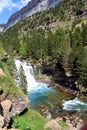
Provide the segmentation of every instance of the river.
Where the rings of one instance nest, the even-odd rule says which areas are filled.
[[[49,87],[49,84],[41,82],[37,82],[34,76],[33,68],[32,68],[31,64],[26,62],[27,61],[22,61],[18,59],[15,59],[15,63],[18,71],[20,67],[21,64],[24,70],[27,81],[28,86],[27,90],[28,96],[28,98],[30,102],[30,107],[39,111],[41,111],[42,108],[52,109],[56,108],[55,110],[56,112],[61,108],[62,111],[66,111],[68,112],[72,111],[87,112],[87,103],[83,102],[77,98],[71,100],[71,97],[65,93],[64,93],[57,89],[54,89],[54,87]]]

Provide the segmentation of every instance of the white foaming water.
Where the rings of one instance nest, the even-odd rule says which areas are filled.
[[[21,61],[17,59],[15,59],[15,63],[18,71],[20,67],[22,64],[22,66],[24,70],[27,82],[28,86],[27,92],[28,90],[29,92],[31,88],[32,90],[32,85],[33,87],[37,86],[37,83],[34,77],[34,74],[32,66],[31,67],[30,63],[28,63],[25,61]]]
[[[38,91],[42,93],[50,90],[50,88],[48,88],[48,84],[42,83],[38,82],[40,83],[36,82],[36,81],[34,77],[34,74],[33,69],[30,63],[28,63],[25,61],[21,61],[17,59],[15,59],[15,63],[18,71],[20,67],[22,64],[22,66],[24,70],[27,82],[28,86],[27,92],[28,90],[29,92],[32,91],[33,92]]]
[[[22,64],[22,66],[24,70],[27,82],[28,88],[27,87],[28,95],[28,99],[29,99],[31,103],[31,107],[36,105],[40,103],[42,103],[46,101],[47,101],[47,97],[43,95],[50,92],[53,92],[53,90],[50,86],[49,88],[48,85],[49,84],[38,82],[37,83],[34,77],[34,74],[33,69],[30,63],[28,63],[25,61],[21,61],[17,59],[15,59],[15,62],[18,72],[20,67]]]
[[[31,106],[37,105],[39,103],[44,103],[42,102],[47,101],[47,97],[43,95],[50,92],[54,92],[54,90],[50,87],[48,87],[48,84],[39,82],[36,82],[35,77],[34,79],[34,74],[33,69],[30,63],[28,63],[25,61],[21,61],[17,59],[15,59],[15,63],[18,70],[19,70],[20,66],[22,65],[22,66],[24,70],[28,86],[27,90],[28,92],[28,97],[31,102]],[[77,98],[75,98],[75,99],[67,101],[63,101],[63,108],[64,110],[73,111],[71,110],[80,111],[87,111],[87,103],[85,103],[81,101]]]
[[[65,110],[72,111],[70,110],[81,111],[87,111],[87,104],[81,101],[77,98],[75,98],[75,99],[67,101],[63,101],[63,109]]]

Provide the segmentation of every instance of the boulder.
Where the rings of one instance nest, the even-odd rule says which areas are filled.
[[[0,128],[0,130],[8,130],[7,127],[3,127],[5,128]]]
[[[10,109],[11,111],[12,102],[9,100],[5,100],[1,102],[1,105],[3,109],[3,114],[5,122],[5,126],[9,126],[9,123],[11,118],[11,114]]]
[[[45,124],[44,129],[44,130],[48,129],[53,130],[61,130],[61,126],[54,120],[52,118],[52,120]]]
[[[73,125],[69,123],[67,123],[68,127],[64,130],[77,130],[77,128],[73,127]]]
[[[4,125],[4,117],[0,115],[0,127],[1,129]]]
[[[20,96],[15,96],[17,95],[13,96],[9,96],[8,98],[12,103],[11,116],[14,116],[20,114],[27,109],[29,105],[29,101],[26,99]]]
[[[4,71],[0,68],[0,77],[4,77],[5,75]]]
[[[12,105],[12,102],[9,100],[5,100],[1,102],[1,107],[2,105],[3,110],[8,110],[9,111]]]

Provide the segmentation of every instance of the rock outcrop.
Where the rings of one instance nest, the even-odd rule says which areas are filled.
[[[3,114],[5,125],[8,126],[10,121],[11,115],[11,110],[12,102],[9,100],[5,100],[1,102],[1,105],[3,109]]]
[[[28,100],[23,98],[24,97],[18,96],[14,95],[16,96],[9,96],[8,98],[12,103],[11,116],[14,116],[20,114],[25,110],[28,108],[28,103],[29,101]]]
[[[4,29],[5,25],[6,24],[0,24],[0,33],[2,33]]]
[[[0,77],[4,77],[5,75],[4,71],[0,68]]]
[[[4,121],[4,117],[0,115],[0,128],[2,128],[4,126],[5,122]]]
[[[17,115],[25,111],[28,107],[28,100],[27,100],[20,96],[11,96],[6,99],[2,101],[1,100],[0,107],[0,111],[1,109],[0,114],[0,130],[7,130],[8,127],[11,119],[12,117]]]
[[[52,118],[52,120],[45,124],[44,129],[45,130],[49,129],[52,130],[61,130],[61,126],[54,120]]]
[[[17,23],[19,21],[25,19],[25,18],[30,16],[38,12],[40,12],[48,9],[54,6],[60,2],[64,0],[32,0],[27,4],[28,5],[24,7],[20,10],[12,15],[9,19],[7,23],[4,28],[4,32],[5,31],[10,27]]]

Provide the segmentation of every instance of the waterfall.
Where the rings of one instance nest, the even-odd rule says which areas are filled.
[[[24,70],[27,82],[28,88],[27,89],[28,93],[28,97],[32,104],[36,104],[41,103],[47,100],[47,97],[43,95],[50,92],[53,92],[53,89],[50,87],[48,87],[48,84],[40,82],[37,82],[34,77],[34,74],[33,69],[30,63],[28,63],[25,61],[20,61],[19,59],[15,59],[15,64],[17,68],[18,71],[20,67],[22,64],[22,66]]]
[[[30,63],[28,63],[25,61],[21,61],[17,59],[15,59],[15,63],[18,71],[20,67],[22,64],[22,66],[24,70],[27,82],[28,86],[27,92],[28,91],[32,88],[33,85],[33,87],[38,85],[37,84],[37,83],[34,77],[34,74],[33,69]]]

